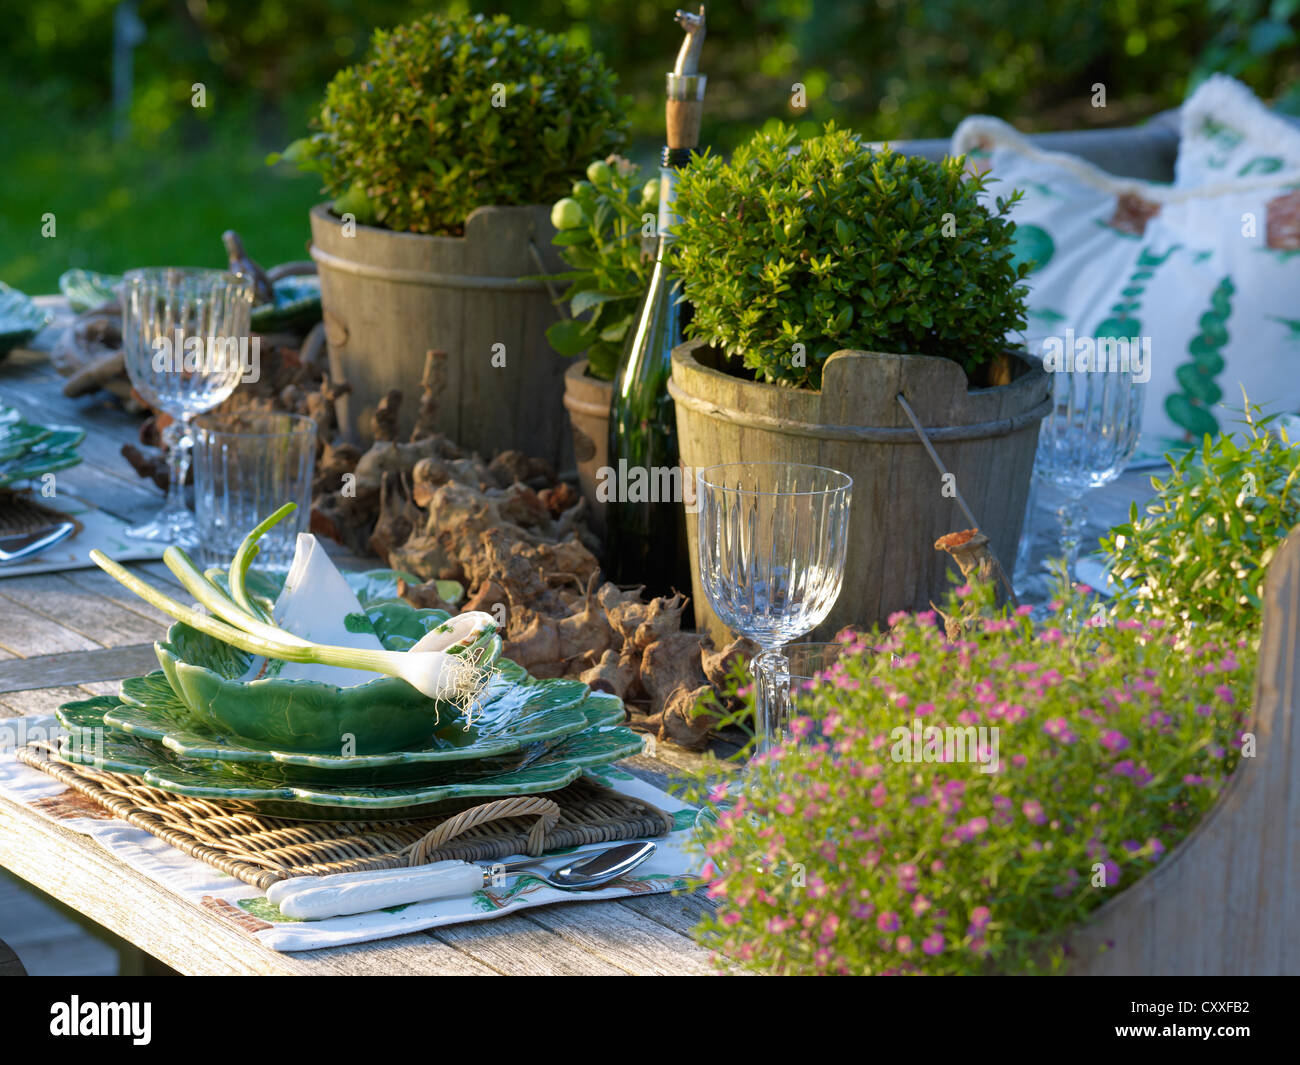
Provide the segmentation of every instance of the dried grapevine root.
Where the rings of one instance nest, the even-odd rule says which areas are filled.
[[[743,641],[717,652],[704,635],[681,631],[683,595],[645,601],[639,589],[622,589],[600,579],[599,542],[587,527],[587,502],[544,461],[510,450],[488,462],[434,431],[446,353],[428,352],[415,430],[408,441],[396,438],[401,392],[389,392],[373,416],[377,439],[365,451],[339,438],[336,401],[348,392],[347,383],[331,381],[314,358],[303,360],[288,346],[277,349],[262,382],[236,392],[239,409],[284,410],[313,416],[321,430],[312,500],[311,531],[343,543],[356,553],[375,553],[390,567],[415,575],[422,583],[401,582],[398,593],[418,607],[446,608],[434,581],[455,580],[466,586],[467,599],[460,609],[489,612],[503,622],[504,654],[540,677],[570,676],[624,699],[635,714],[632,724],[654,731],[659,739],[697,748],[706,744],[713,718],[696,716],[696,705],[709,692],[720,694],[727,669],[737,656],[753,653]]]

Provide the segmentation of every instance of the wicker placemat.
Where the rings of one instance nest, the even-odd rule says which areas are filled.
[[[0,536],[21,535],[61,521],[72,521],[78,532],[84,527],[77,519],[41,503],[29,493],[16,491],[8,488],[0,488]]]
[[[142,783],[140,778],[62,762],[45,743],[17,748],[18,760],[57,779],[128,822],[160,838],[185,853],[263,890],[275,882],[292,877],[410,866],[446,859],[489,861],[520,853],[533,855],[574,846],[664,835],[672,830],[673,818],[657,807],[582,778],[560,790],[537,796],[520,796],[483,803],[465,802],[461,809],[408,822],[308,822],[265,816],[251,803],[182,797]]]

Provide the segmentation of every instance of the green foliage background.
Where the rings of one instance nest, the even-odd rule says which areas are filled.
[[[633,158],[649,163],[662,131],[662,81],[681,39],[669,4],[653,0],[424,0],[138,0],[148,37],[136,52],[130,138],[115,142],[111,109],[111,45],[115,0],[0,0],[0,141],[6,156],[0,191],[0,279],[31,291],[53,290],[58,274],[72,265],[107,270],[158,262],[219,263],[221,229],[244,230],[251,253],[266,263],[304,257],[307,207],[320,197],[316,178],[263,167],[264,155],[300,134],[332,73],[362,57],[371,28],[394,25],[428,11],[502,13],[602,51],[632,98]],[[1215,69],[1239,76],[1264,96],[1300,105],[1300,0],[1076,0],[1030,5],[1020,0],[734,0],[711,4],[703,67],[710,77],[703,140],[725,153],[766,123],[794,122],[805,137],[832,118],[868,138],[945,136],[967,112],[991,113],[1029,130],[1130,123],[1178,103],[1193,80]],[[59,221],[55,240],[40,237],[41,216],[50,211]],[[190,107],[191,85],[207,86],[207,108]],[[1093,83],[1107,87],[1107,108],[1089,106]],[[791,107],[793,84],[806,87],[807,108]]]

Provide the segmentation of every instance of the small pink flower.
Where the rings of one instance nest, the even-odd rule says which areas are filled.
[[[944,937],[940,932],[936,932],[922,940],[922,950],[927,955],[934,956],[942,953],[944,949],[945,943]]]
[[[1125,750],[1129,745],[1129,740],[1123,734],[1116,730],[1107,730],[1101,735],[1100,742],[1103,747],[1112,752],[1117,752]]]
[[[900,927],[900,923],[898,915],[892,911],[886,911],[879,914],[876,919],[876,925],[879,931],[884,932],[891,932],[895,931]]]
[[[899,935],[895,941],[895,949],[899,954],[908,955],[912,952],[913,946],[913,942],[910,936],[906,935]]]
[[[1043,731],[1053,738],[1065,744],[1073,743],[1075,738],[1065,718],[1060,716],[1046,720],[1043,726]]]
[[[987,927],[991,920],[991,910],[986,906],[981,905],[976,907],[971,911],[970,922],[970,928],[975,932],[981,932]]]

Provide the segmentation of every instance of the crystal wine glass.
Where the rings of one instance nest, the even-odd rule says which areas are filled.
[[[776,677],[789,676],[790,668],[780,650],[786,643],[811,631],[826,618],[840,593],[845,563],[852,480],[847,474],[824,467],[790,463],[736,464],[709,467],[698,474],[698,553],[702,585],[709,604],[725,626],[759,644],[762,658]],[[759,749],[767,749],[779,736],[782,725],[780,708],[789,704],[779,691],[757,700]]]
[[[173,421],[162,431],[169,458],[169,484],[165,505],[152,522],[126,530],[130,537],[147,541],[194,544],[195,519],[185,505],[184,488],[193,440],[189,425],[190,419],[221,404],[233,391],[250,366],[249,337],[253,287],[251,279],[221,270],[166,267],[133,270],[126,273],[122,292],[124,357],[132,386],[151,407],[171,415]]]
[[[1035,466],[1035,477],[1058,485],[1067,497],[1057,512],[1060,525],[1060,554],[1063,558],[1067,577],[1072,577],[1078,559],[1082,526],[1086,517],[1085,493],[1090,489],[1104,486],[1117,478],[1133,456],[1140,434],[1145,387],[1128,371],[1096,369],[1053,372],[1053,409],[1041,424]]]

